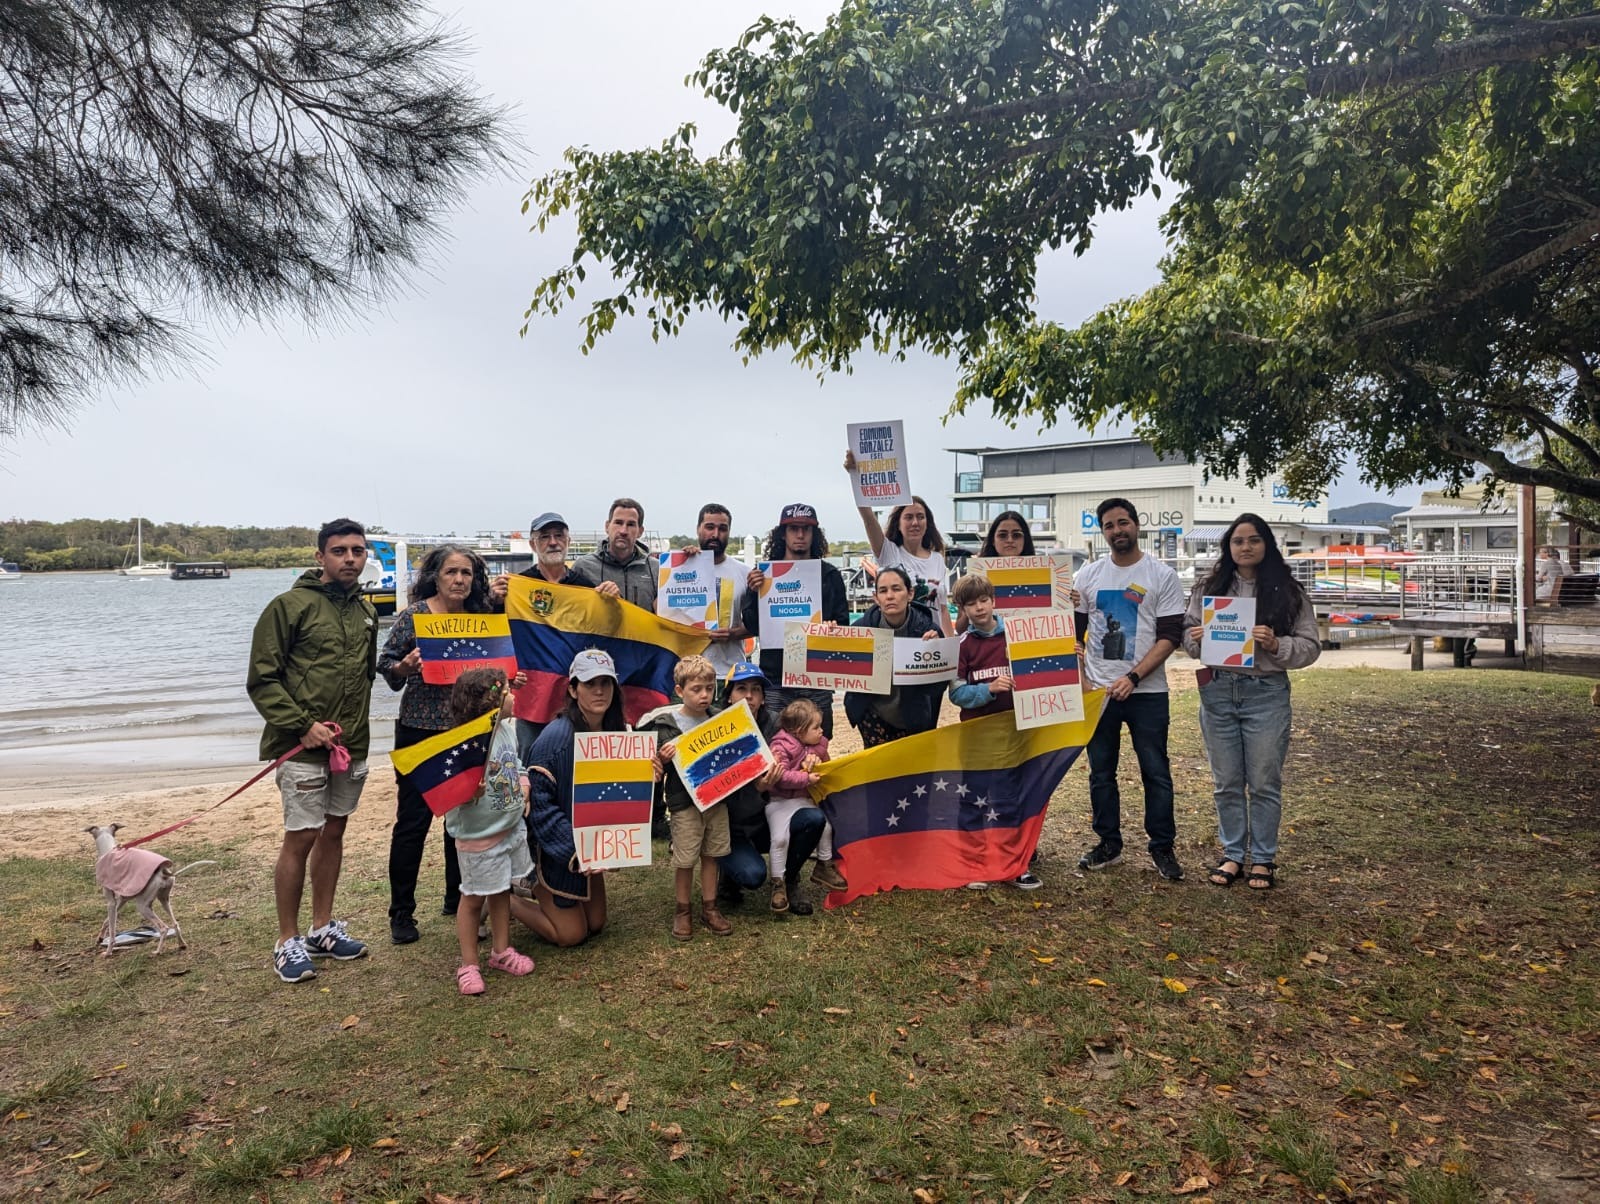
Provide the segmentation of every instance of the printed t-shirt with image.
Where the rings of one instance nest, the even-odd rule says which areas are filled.
[[[1089,623],[1082,650],[1089,683],[1102,689],[1136,667],[1156,642],[1156,618],[1184,615],[1185,601],[1177,572],[1149,555],[1128,566],[1119,566],[1108,556],[1094,561],[1079,570],[1074,581]],[[1140,680],[1136,693],[1167,692],[1165,662]]]
[[[932,551],[925,559],[908,554],[902,546],[886,540],[876,559],[880,568],[896,567],[905,570],[912,579],[912,599],[931,608],[937,617],[948,611],[947,566],[944,554]]]

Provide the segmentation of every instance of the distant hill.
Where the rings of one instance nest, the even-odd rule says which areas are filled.
[[[1405,506],[1378,502],[1370,502],[1329,509],[1329,521],[1335,523],[1377,524],[1388,525],[1395,514],[1409,508]]]

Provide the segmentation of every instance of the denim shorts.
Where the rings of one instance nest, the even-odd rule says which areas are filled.
[[[368,773],[367,760],[354,760],[348,773],[332,774],[326,764],[287,761],[276,770],[275,781],[282,796],[285,831],[297,831],[322,828],[327,817],[346,817],[356,810]]]
[[[530,875],[533,869],[525,828],[519,823],[497,844],[486,850],[471,852],[458,848],[458,858],[461,876],[460,894],[469,896],[485,897],[509,892],[512,878]]]

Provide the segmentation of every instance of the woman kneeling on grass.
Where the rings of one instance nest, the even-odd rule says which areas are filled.
[[[578,867],[570,810],[577,732],[627,731],[615,661],[606,652],[592,648],[578,653],[569,668],[568,705],[541,733],[530,750],[528,770],[529,789],[528,840],[534,863],[534,874],[513,884],[512,914],[545,941],[561,947],[575,946],[603,930],[607,917],[604,871],[581,871]]]
[[[1256,514],[1240,515],[1223,535],[1221,557],[1207,578],[1196,585],[1186,612],[1184,646],[1190,657],[1201,657],[1203,596],[1255,597],[1254,664],[1251,668],[1209,668],[1200,671],[1201,728],[1212,773],[1223,858],[1209,874],[1211,884],[1231,887],[1244,869],[1247,832],[1250,845],[1249,888],[1263,890],[1274,887],[1282,798],[1282,772],[1287,753],[1291,721],[1290,685],[1286,670],[1309,666],[1321,653],[1314,609],[1303,588],[1292,576],[1268,524]]]
[[[517,977],[533,971],[534,961],[510,946],[510,881],[526,875],[532,868],[521,821],[525,810],[523,770],[517,756],[517,734],[506,674],[496,667],[464,671],[450,692],[451,718],[458,727],[492,710],[499,711],[491,735],[482,786],[471,801],[446,813],[445,828],[455,841],[461,876],[456,925],[462,963],[455,974],[461,995],[483,995],[485,986],[479,966],[479,930],[481,905],[487,903],[492,945],[489,967]]]

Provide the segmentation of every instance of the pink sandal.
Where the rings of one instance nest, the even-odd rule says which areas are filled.
[[[478,965],[463,965],[458,968],[456,975],[459,990],[462,995],[475,996],[485,993],[486,987]]]
[[[487,960],[488,967],[514,976],[522,976],[531,972],[535,967],[534,959],[522,953],[510,946],[492,955]]]

